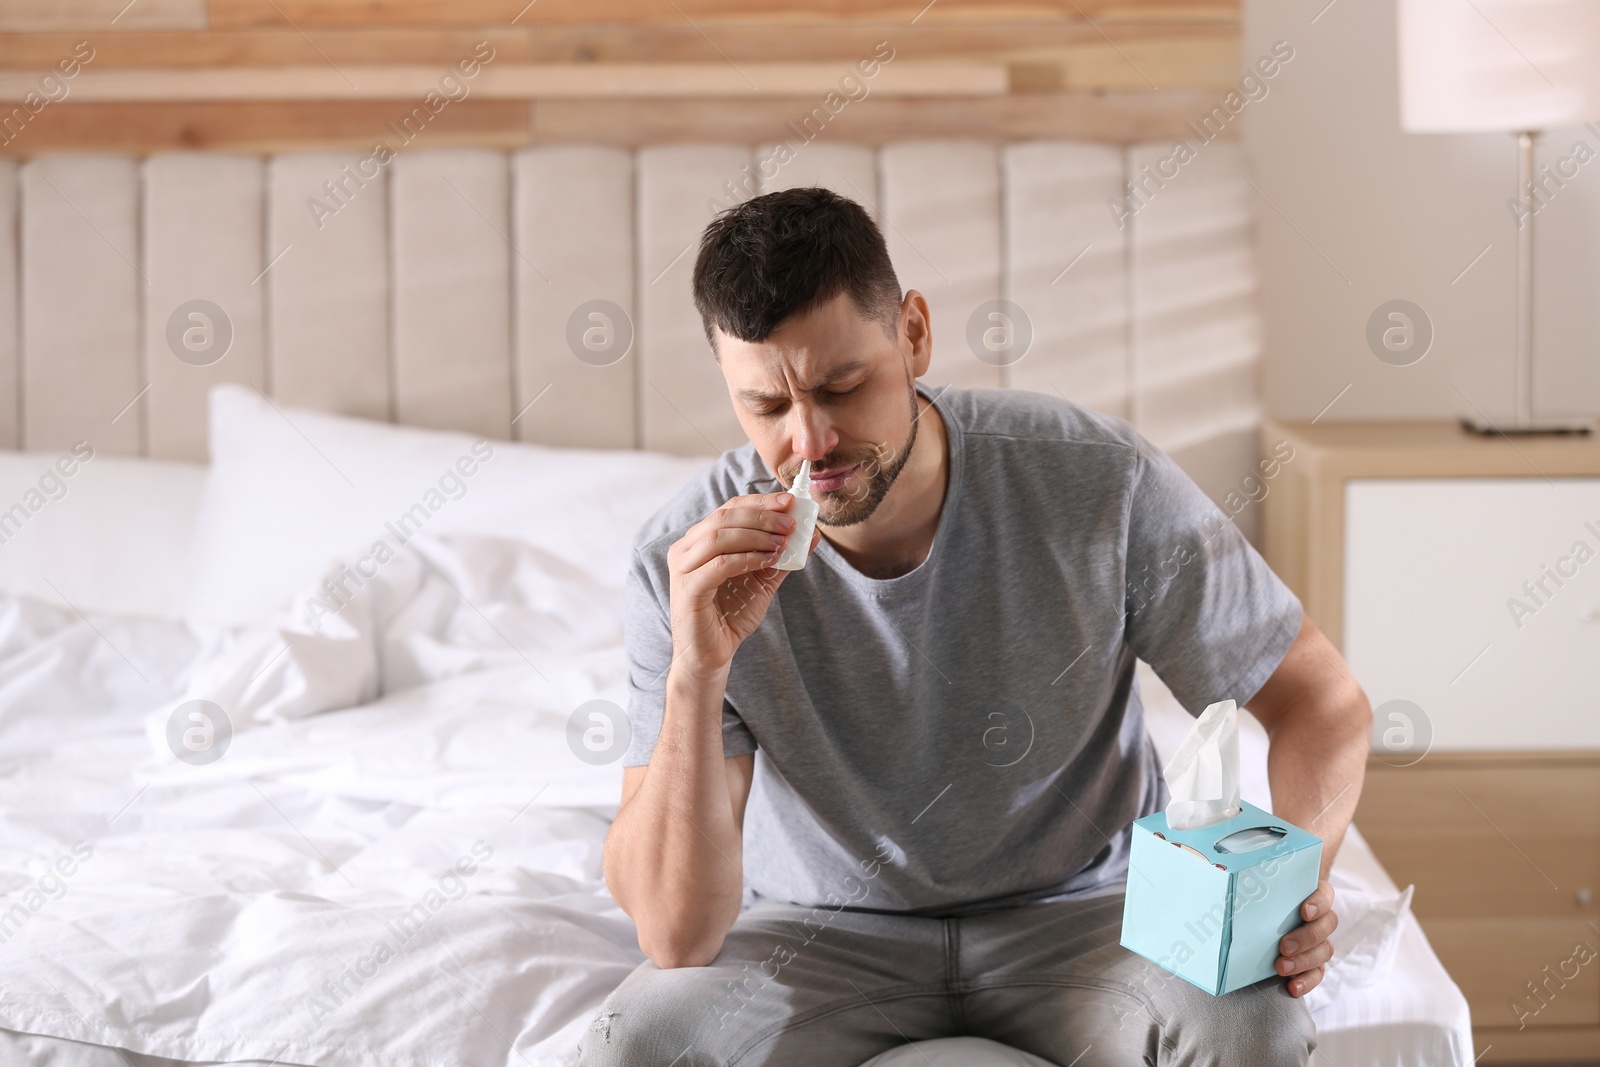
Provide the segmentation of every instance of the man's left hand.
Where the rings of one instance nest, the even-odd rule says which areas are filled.
[[[1318,985],[1324,976],[1326,965],[1333,955],[1334,947],[1328,939],[1339,923],[1333,909],[1334,891],[1328,879],[1321,879],[1316,891],[1303,902],[1300,912],[1304,924],[1290,931],[1279,943],[1280,955],[1275,964],[1277,973],[1288,978],[1288,987],[1291,996],[1302,996]]]

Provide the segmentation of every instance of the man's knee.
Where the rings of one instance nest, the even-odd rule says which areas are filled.
[[[720,1051],[736,1033],[730,1024],[736,1020],[743,1002],[738,995],[737,976],[711,968],[680,968],[661,971],[648,963],[632,974],[608,997],[579,1041],[579,1067],[628,1067],[655,1063],[686,1067],[722,1063]]]
[[[1163,1005],[1169,1031],[1163,1041],[1184,1054],[1176,1056],[1178,1062],[1232,1067],[1243,1064],[1277,1067],[1303,1067],[1316,1047],[1315,1026],[1304,1000],[1289,996],[1284,978],[1274,977],[1216,998],[1181,981],[1187,989],[1181,993],[1174,987],[1176,998]]]

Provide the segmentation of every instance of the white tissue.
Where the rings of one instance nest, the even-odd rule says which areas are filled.
[[[1174,830],[1193,830],[1224,822],[1240,813],[1240,772],[1237,705],[1233,699],[1214,702],[1205,709],[1163,772],[1172,798],[1165,810],[1169,827]]]

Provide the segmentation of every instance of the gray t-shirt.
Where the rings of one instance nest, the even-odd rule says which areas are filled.
[[[823,538],[804,569],[786,576],[765,618],[733,657],[723,707],[724,754],[757,753],[744,828],[744,877],[755,895],[800,904],[945,916],[1078,896],[1126,878],[1131,821],[1165,807],[1168,797],[1133,678],[1136,658],[1147,661],[1193,715],[1217,699],[1248,700],[1270,676],[1298,634],[1302,606],[1227,518],[1177,466],[1126,423],[1046,394],[1021,390],[948,388],[936,393],[917,383],[936,402],[948,433],[949,481],[930,554],[916,569],[887,581],[865,577]],[[660,729],[670,645],[667,551],[686,529],[734,496],[782,490],[751,444],[725,453],[641,528],[628,584],[626,628],[632,735],[624,766],[648,764]]]

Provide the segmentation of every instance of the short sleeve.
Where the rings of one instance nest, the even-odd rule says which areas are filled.
[[[1147,661],[1185,707],[1196,716],[1211,702],[1232,698],[1243,706],[1271,676],[1296,638],[1302,622],[1302,605],[1235,525],[1172,460],[1140,436],[1138,442],[1129,508],[1124,611],[1127,641],[1139,657]]]
[[[664,547],[657,559],[648,545],[635,550],[626,583],[624,634],[628,682],[628,716],[632,736],[621,763],[625,767],[649,764],[663,719],[665,686],[672,657],[672,640],[667,607],[669,585]],[[756,751],[755,739],[731,703],[724,697],[722,719],[724,756],[731,757]]]

